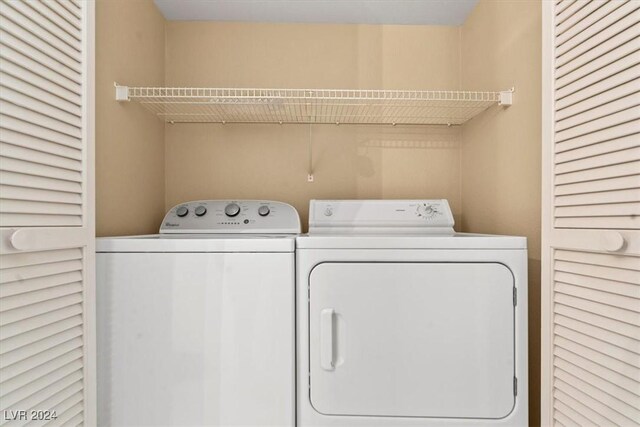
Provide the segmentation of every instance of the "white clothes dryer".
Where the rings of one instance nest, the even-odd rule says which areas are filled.
[[[167,212],[158,235],[106,238],[97,239],[98,424],[105,426],[218,426],[241,425],[264,426],[294,426],[295,419],[295,296],[295,237],[300,231],[299,215],[291,205],[268,201],[209,201],[182,203]]]
[[[528,425],[527,334],[527,253],[526,238],[457,233],[453,229],[453,216],[446,200],[373,200],[369,201],[311,201],[309,234],[297,238],[297,426],[524,426]]]

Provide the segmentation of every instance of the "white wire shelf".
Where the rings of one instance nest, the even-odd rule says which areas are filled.
[[[456,91],[349,90],[311,89],[189,88],[145,87],[120,86],[116,84],[116,100],[137,102],[163,120],[170,123],[254,123],[307,124],[375,124],[460,125],[495,104],[506,106],[511,105],[513,90],[496,92]]]

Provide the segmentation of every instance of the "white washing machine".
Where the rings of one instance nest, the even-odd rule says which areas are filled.
[[[454,233],[452,213],[446,200],[386,200],[382,201],[311,201],[309,234],[297,238],[297,363],[297,426],[524,426],[528,425],[527,334],[527,260],[526,238],[518,237]]]
[[[196,201],[176,206],[167,213],[158,235],[97,239],[98,368],[98,423],[104,426],[221,426],[240,425],[263,426],[293,426],[295,422],[295,296],[295,235],[300,232],[299,216],[291,205],[269,201]]]

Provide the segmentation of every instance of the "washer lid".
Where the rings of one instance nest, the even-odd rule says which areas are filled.
[[[462,233],[451,233],[449,234],[421,235],[391,234],[365,234],[303,235],[298,237],[296,243],[297,249],[527,249],[526,237]]]
[[[210,235],[200,234],[158,234],[150,235],[115,237],[96,238],[96,252],[102,253],[107,252],[155,252],[159,253],[176,252],[217,252],[221,253],[282,252],[292,253],[295,249],[295,236],[283,234],[268,234],[264,235],[252,234],[237,235],[227,234]]]

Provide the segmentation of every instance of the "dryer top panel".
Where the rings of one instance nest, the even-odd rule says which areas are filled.
[[[296,248],[300,250],[315,249],[369,249],[373,250],[392,249],[423,249],[452,250],[466,249],[483,250],[507,249],[527,250],[527,242],[525,237],[513,236],[489,235],[466,233],[459,233],[428,235],[409,235],[405,233],[391,234],[362,234],[354,235],[332,234],[301,235],[296,238]]]
[[[310,204],[309,234],[388,234],[448,234],[453,233],[454,220],[447,199],[437,200],[312,200]]]

